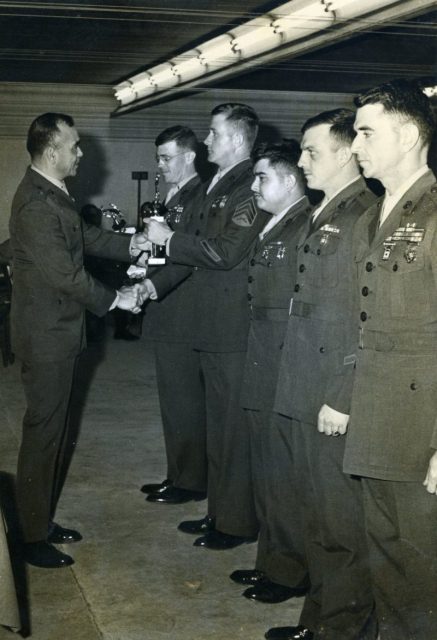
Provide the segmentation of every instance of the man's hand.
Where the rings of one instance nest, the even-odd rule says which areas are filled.
[[[148,218],[146,218],[143,220],[146,226],[145,233],[148,240],[155,244],[160,245],[165,245],[168,239],[172,236],[174,232],[170,228],[165,222],[161,222]]]
[[[130,244],[130,254],[133,262],[137,265],[142,267],[147,266],[147,261],[152,249],[152,244],[147,238],[145,234],[143,232],[133,235]]]
[[[140,294],[138,289],[139,285],[137,284],[131,287],[124,286],[116,292],[118,297],[116,306],[121,309],[127,310],[135,314],[139,313],[141,310],[141,305]]]
[[[143,304],[147,299],[156,300],[157,298],[157,293],[155,287],[149,278],[139,283],[134,286],[138,287],[138,292],[140,304]]]
[[[333,436],[344,435],[346,432],[349,419],[349,415],[339,412],[324,404],[320,410],[318,416],[318,430],[319,432],[329,436]]]
[[[428,469],[425,480],[423,483],[429,493],[437,494],[437,450],[433,455],[430,460]]]

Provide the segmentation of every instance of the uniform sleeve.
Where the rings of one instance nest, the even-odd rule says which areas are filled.
[[[74,263],[61,225],[58,217],[54,211],[40,202],[31,202],[16,217],[15,232],[25,256],[33,261],[40,274],[41,279],[45,284],[80,303],[97,315],[104,315],[115,299],[116,292],[94,279],[85,271],[83,264],[79,265]],[[76,233],[81,233],[79,226]]]
[[[256,237],[264,227],[268,219],[269,215],[258,209],[252,196],[248,196],[247,188],[235,194],[230,205],[230,210],[227,217],[228,221],[222,232],[214,237],[209,237],[176,231],[171,238],[169,246],[169,257],[173,262],[205,268],[226,270],[235,267],[248,253]]]
[[[128,234],[118,233],[113,232],[99,228],[94,225],[83,224],[82,229],[84,245],[84,254],[128,262],[130,261],[129,247],[132,236]]]
[[[148,276],[155,287],[157,294],[157,299],[160,300],[168,293],[178,285],[189,277],[192,272],[192,268],[181,264],[174,264],[170,263],[161,267]]]

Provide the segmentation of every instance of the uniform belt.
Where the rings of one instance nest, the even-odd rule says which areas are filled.
[[[316,305],[307,303],[300,301],[293,300],[291,311],[291,315],[306,317],[310,316],[314,310]]]
[[[251,315],[252,319],[257,320],[285,321],[287,321],[289,316],[287,308],[269,308],[251,307]]]
[[[394,334],[369,330],[360,328],[360,338],[359,349],[367,349],[384,352],[397,351],[422,351],[437,350],[437,335],[419,333],[401,332]]]

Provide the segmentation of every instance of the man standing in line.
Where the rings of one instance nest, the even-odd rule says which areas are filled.
[[[249,320],[247,300],[247,255],[253,242],[267,221],[268,215],[258,210],[250,188],[253,179],[250,153],[258,132],[258,119],[253,109],[244,104],[228,103],[213,108],[209,134],[205,140],[209,160],[220,168],[208,186],[203,207],[189,232],[172,231],[165,226],[152,220],[148,226],[148,236],[151,241],[167,245],[167,253],[172,261],[194,266],[193,285],[197,291],[196,303],[192,312],[192,320],[195,332],[193,347],[198,352],[205,385],[205,396],[207,415],[208,496],[208,516],[198,521],[185,521],[178,526],[185,533],[203,534],[193,545],[216,549],[227,549],[255,540],[258,530],[250,479],[248,429],[244,411],[239,404],[241,382],[244,366]]]
[[[167,478],[160,484],[144,485],[140,490],[149,494],[147,498],[149,502],[176,504],[205,498],[207,478],[206,449],[206,419],[204,391],[198,354],[192,348],[193,333],[192,312],[196,291],[191,277],[192,269],[181,265],[169,265],[154,270],[150,276],[157,288],[162,277],[183,275],[187,278],[158,302],[148,304],[144,321],[145,334],[154,344],[157,380],[167,459]],[[159,169],[169,189],[166,196],[167,220],[171,228],[183,231],[188,228],[192,217],[202,206],[204,189],[195,167],[198,140],[191,129],[178,125],[164,130],[156,137],[157,160]]]
[[[311,588],[306,596],[299,626],[272,628],[265,634],[268,639],[295,640],[373,640],[376,634],[372,617],[373,605],[364,528],[360,481],[342,473],[342,466],[352,387],[357,340],[355,283],[352,268],[352,233],[357,220],[374,200],[359,172],[357,161],[351,150],[354,134],[354,112],[347,109],[338,109],[317,115],[304,124],[299,165],[304,171],[309,188],[324,191],[324,199],[308,219],[298,243],[297,275],[283,352],[274,407],[277,412],[289,417],[288,424],[295,478],[290,490],[296,492],[300,503],[306,554]],[[280,484],[283,472],[282,466],[273,468],[274,480]],[[278,431],[277,437],[282,440],[282,432]]]
[[[139,252],[142,235],[131,237],[104,231],[92,226],[83,226],[78,212],[63,179],[75,175],[82,155],[79,137],[72,118],[66,114],[47,113],[35,118],[28,131],[27,146],[32,162],[18,188],[13,201],[10,225],[10,239],[13,263],[14,279],[11,313],[13,350],[22,362],[22,380],[27,403],[17,473],[17,500],[23,535],[25,559],[31,564],[42,567],[61,567],[73,564],[73,559],[55,548],[52,543],[68,543],[80,540],[82,536],[76,531],[64,528],[52,521],[64,479],[65,458],[71,439],[68,422],[68,410],[77,358],[85,343],[84,310],[88,309],[96,315],[103,315],[115,306],[138,312],[136,288],[124,288],[118,292],[93,279],[83,268],[83,252],[129,262],[129,247]]]
[[[365,214],[356,226],[354,251],[358,275],[360,338],[344,467],[345,472],[361,475],[372,579],[382,640],[421,640],[437,638],[437,371],[436,357],[437,341],[437,185],[435,177],[427,165],[427,156],[435,124],[429,100],[415,83],[401,79],[369,90],[356,98],[357,113],[355,127],[357,135],[352,146],[366,177],[380,179],[387,193]]]
[[[250,325],[241,403],[245,409],[249,425],[251,469],[256,511],[260,528],[255,570],[236,570],[230,576],[233,581],[250,587],[244,593],[245,597],[262,602],[277,603],[292,597],[304,595],[308,587],[307,572],[298,504],[294,499],[292,467],[286,437],[283,442],[271,437],[273,429],[271,423],[287,422],[284,431],[287,435],[288,419],[272,411],[282,346],[286,330],[293,287],[296,276],[296,250],[299,231],[311,212],[311,207],[306,197],[303,174],[297,165],[300,154],[299,144],[292,140],[287,143],[259,146],[252,155],[254,179],[252,190],[259,208],[272,214],[271,220],[261,232],[250,254],[248,282],[250,314]],[[279,484],[271,482],[273,467],[285,459],[283,469],[289,472],[288,478]],[[284,554],[283,539],[294,542],[294,547],[289,546]]]

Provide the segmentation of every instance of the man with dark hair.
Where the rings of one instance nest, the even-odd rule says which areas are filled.
[[[217,165],[219,170],[208,185],[204,202],[188,232],[172,231],[165,225],[152,220],[148,225],[148,236],[151,241],[167,245],[167,252],[171,261],[193,266],[192,285],[197,292],[191,315],[194,334],[192,346],[198,354],[204,382],[207,417],[208,495],[208,515],[201,520],[184,522],[179,525],[180,530],[193,534],[204,533],[193,544],[215,549],[226,549],[255,540],[258,528],[253,502],[249,464],[248,429],[245,414],[239,403],[240,390],[245,358],[249,320],[247,300],[247,255],[253,242],[267,221],[268,215],[258,210],[250,188],[253,180],[250,153],[258,128],[258,120],[254,110],[244,104],[230,103],[215,108],[212,113],[209,135],[205,141],[208,151],[208,159]],[[160,299],[163,288],[155,281]]]
[[[68,421],[68,410],[77,357],[85,346],[84,311],[88,309],[97,315],[102,315],[115,306],[138,312],[136,288],[126,288],[116,291],[94,279],[83,269],[83,252],[129,261],[130,237],[101,231],[95,227],[83,226],[73,200],[68,193],[64,179],[75,175],[82,154],[78,132],[70,115],[48,113],[36,118],[29,130],[27,144],[32,162],[14,197],[10,222],[10,235],[14,280],[11,314],[13,350],[22,362],[22,380],[27,403],[17,473],[17,500],[23,535],[25,559],[30,563],[42,567],[60,567],[73,564],[72,558],[56,549],[52,544],[75,542],[82,538],[77,531],[65,529],[53,521],[56,507],[65,477],[67,450],[72,445]],[[134,236],[130,247],[137,252],[141,249],[141,237]]]
[[[241,402],[246,411],[249,426],[251,471],[256,511],[260,528],[255,570],[236,570],[230,576],[233,581],[249,586],[244,593],[245,597],[259,601],[273,603],[304,594],[307,588],[307,574],[298,504],[289,488],[293,483],[292,467],[288,456],[289,440],[288,420],[272,411],[281,351],[288,320],[292,289],[296,276],[296,250],[298,235],[311,210],[305,191],[303,175],[297,165],[300,154],[299,144],[292,140],[286,143],[261,145],[252,153],[254,180],[251,188],[259,207],[272,214],[271,220],[261,232],[250,254],[248,283],[250,314],[250,326]],[[281,484],[272,483],[272,468],[285,459],[288,476]],[[281,427],[273,425],[285,422],[284,440],[280,442],[271,434]],[[285,553],[282,543],[284,536],[295,545]]]
[[[437,183],[427,164],[427,154],[435,125],[430,102],[415,82],[401,80],[381,85],[357,97],[356,136],[352,148],[366,176],[380,180],[386,189],[385,195],[365,213],[356,226],[354,248],[360,305],[356,320],[360,327],[360,338],[344,467],[345,472],[361,476],[372,579],[382,640],[432,639],[437,637],[437,410],[437,373],[435,356],[437,345]]]
[[[359,172],[358,165],[352,151],[354,112],[346,109],[337,109],[320,114],[306,122],[303,128],[299,165],[303,170],[309,187],[324,192],[324,198],[309,217],[298,240],[296,277],[279,373],[274,410],[287,417],[290,442],[290,464],[294,470],[294,482],[289,488],[298,496],[311,588],[306,596],[299,626],[272,628],[267,633],[265,638],[287,640],[374,640],[375,632],[372,616],[373,604],[368,566],[359,480],[342,473],[342,464],[350,407],[357,338],[355,316],[356,298],[353,274],[352,233],[357,220],[374,200]],[[287,477],[282,464],[272,468],[273,481],[279,485]],[[283,440],[284,423],[276,438]]]
[[[145,484],[141,489],[147,496],[149,502],[176,504],[205,498],[207,478],[206,463],[206,420],[204,392],[198,354],[192,350],[193,331],[192,312],[196,292],[190,277],[191,269],[180,265],[168,265],[164,268],[168,278],[170,272],[173,278],[180,275],[185,277],[178,286],[157,302],[148,304],[145,317],[145,330],[147,337],[153,339],[156,365],[157,381],[167,460],[167,478],[159,484]],[[165,201],[167,209],[166,219],[172,229],[184,231],[188,228],[193,215],[201,208],[203,199],[203,187],[195,167],[196,154],[198,146],[197,138],[190,128],[178,125],[166,129],[159,134],[155,141],[159,169],[168,187],[167,197]],[[159,268],[150,274],[152,282],[161,277]]]

